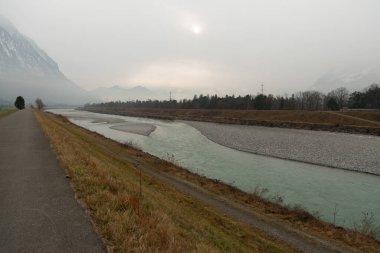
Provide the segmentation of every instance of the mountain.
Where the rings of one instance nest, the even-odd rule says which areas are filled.
[[[0,111],[1,109],[1,108],[6,107],[11,107],[12,105],[12,103],[8,101],[1,99],[0,100]]]
[[[325,92],[328,92],[336,88],[345,87],[351,91],[358,91],[368,87],[369,86],[374,83],[380,84],[380,69],[365,69],[361,70],[353,69],[345,69],[343,70],[337,70],[327,73],[319,78],[315,83],[312,88],[313,89]]]
[[[51,58],[41,49],[37,45],[34,41],[20,33],[8,20],[0,16],[0,99],[12,101],[20,95],[25,98],[27,103],[32,103],[38,97],[48,104],[74,104],[79,105],[88,102],[94,101],[90,93],[81,88],[73,82],[66,78],[59,68],[56,62]]]
[[[160,95],[142,86],[138,86],[131,88],[126,88],[122,87],[115,85],[117,86],[108,87],[104,87],[98,88],[90,92],[97,97],[106,102],[109,101],[122,101],[139,100],[156,99],[160,99],[161,97]]]

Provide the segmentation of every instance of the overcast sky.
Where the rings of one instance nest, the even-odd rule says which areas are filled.
[[[322,75],[331,70],[349,68],[370,68],[380,63],[380,0],[374,0],[207,0],[184,0],[180,1],[164,0],[63,0],[0,0],[0,12],[6,17],[24,34],[30,37],[58,63],[63,73],[69,78],[88,90],[98,87],[118,85],[129,87],[137,85],[143,85],[150,88],[167,87],[224,93],[228,92],[257,94],[260,82],[264,83],[266,91],[278,94],[309,88]]]

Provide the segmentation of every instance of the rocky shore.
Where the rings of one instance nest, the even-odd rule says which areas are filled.
[[[219,144],[239,150],[257,154],[270,156],[332,167],[357,171],[380,175],[380,137],[365,135],[356,135],[341,133],[281,128],[272,128],[256,126],[249,126],[213,123],[193,121],[184,121],[198,130],[209,139]]]
[[[142,123],[138,123],[126,122],[122,125],[120,125],[109,127],[112,129],[125,132],[137,134],[141,135],[148,136],[156,129],[156,126],[150,124]]]

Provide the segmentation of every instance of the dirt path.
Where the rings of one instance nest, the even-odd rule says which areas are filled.
[[[135,167],[165,183],[172,186],[178,190],[195,198],[203,202],[207,205],[239,221],[250,225],[255,228],[260,230],[274,237],[282,240],[294,247],[302,251],[310,253],[329,253],[338,252],[342,253],[355,252],[343,246],[336,245],[335,243],[327,240],[289,227],[289,225],[278,221],[273,220],[257,212],[252,208],[231,201],[191,183],[169,174],[161,172],[137,158],[131,156],[127,157],[112,153],[112,155],[117,157],[122,160],[125,160],[133,164]]]
[[[358,117],[353,116],[337,112],[331,111],[326,111],[326,112],[331,114],[336,115],[343,117],[352,119],[368,123],[374,124],[380,126],[380,123],[376,121],[369,120]]]
[[[42,132],[30,110],[22,110],[0,119],[0,252],[105,252],[105,248],[95,233],[89,218],[83,209],[75,199],[74,193],[56,159],[55,155],[51,150],[48,140]]]

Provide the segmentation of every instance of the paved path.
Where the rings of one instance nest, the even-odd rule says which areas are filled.
[[[74,194],[64,173],[60,167],[46,137],[43,133],[30,110],[22,110],[0,119],[0,252],[92,252],[105,252],[105,248],[95,233],[89,218],[75,199]]]

